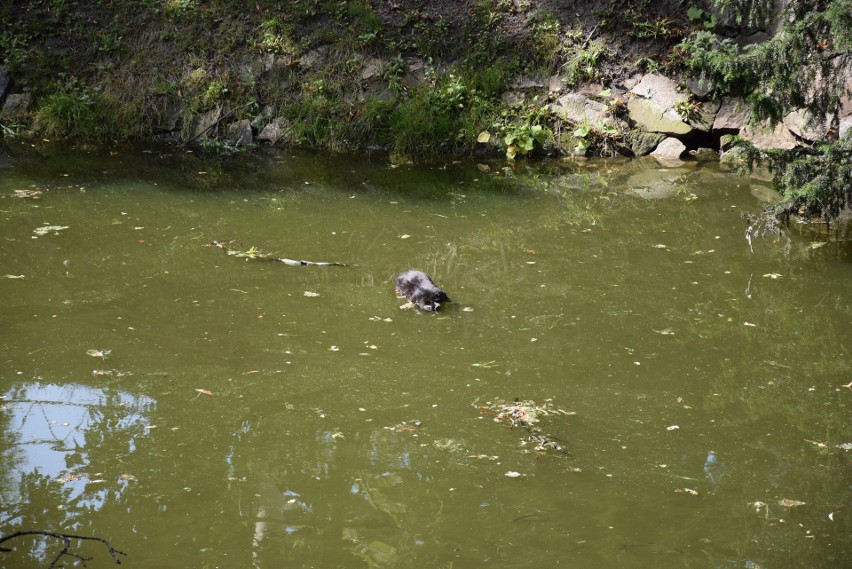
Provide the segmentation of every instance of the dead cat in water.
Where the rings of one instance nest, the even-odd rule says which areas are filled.
[[[437,287],[432,280],[426,273],[416,270],[410,270],[398,275],[396,282],[396,290],[398,294],[408,300],[410,305],[416,306],[419,310],[437,312],[440,308],[441,304],[450,300],[443,290]]]

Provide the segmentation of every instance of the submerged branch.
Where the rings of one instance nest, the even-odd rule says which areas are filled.
[[[245,251],[233,249],[229,246],[235,241],[231,240],[226,242],[218,241],[214,241],[204,246],[209,247],[215,247],[221,249],[231,256],[253,260],[263,261],[280,262],[289,266],[332,266],[347,267],[349,264],[337,262],[321,262],[289,259],[262,252],[253,247]]]

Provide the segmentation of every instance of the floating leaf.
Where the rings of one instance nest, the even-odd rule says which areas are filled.
[[[446,438],[438,439],[433,441],[433,445],[440,450],[444,452],[463,452],[465,451],[464,447],[460,441],[454,439]]]
[[[119,378],[132,375],[132,372],[125,372],[118,370],[114,369],[108,370],[100,369],[96,369],[91,372],[94,377],[102,377],[107,376]]]
[[[411,421],[404,421],[398,424],[391,427],[384,427],[385,430],[393,431],[395,432],[399,431],[408,432],[417,432],[422,423],[418,420],[413,420]]]
[[[213,396],[214,394],[210,391],[206,389],[196,388],[195,391],[196,391],[200,394],[208,395],[209,396]]]
[[[105,350],[95,349],[87,350],[86,354],[93,357],[98,357],[104,359],[111,353],[110,349]]]
[[[43,236],[49,233],[55,233],[69,228],[69,226],[46,225],[35,229],[33,232],[38,236]]]
[[[791,508],[805,505],[806,503],[802,501],[790,499],[784,499],[778,500],[778,504],[784,507]]]

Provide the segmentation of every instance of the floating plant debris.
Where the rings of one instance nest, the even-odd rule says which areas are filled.
[[[568,454],[561,440],[554,436],[545,432],[537,425],[543,417],[555,415],[559,416],[574,415],[574,413],[558,407],[549,398],[541,404],[531,400],[521,400],[517,399],[511,402],[497,399],[477,406],[481,414],[493,416],[495,422],[502,423],[512,428],[519,427],[525,430],[528,435],[521,440],[521,446],[525,447],[531,444],[533,451],[538,452],[554,451]]]

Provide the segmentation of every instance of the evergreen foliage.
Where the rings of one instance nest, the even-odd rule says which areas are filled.
[[[788,0],[775,18],[777,28],[769,40],[741,47],[729,39],[723,39],[705,31],[695,32],[681,44],[688,67],[698,72],[716,95],[727,93],[742,96],[751,107],[751,121],[755,123],[768,122],[772,127],[782,121],[787,113],[804,108],[814,123],[836,116],[842,96],[852,94],[852,0]],[[850,186],[852,135],[847,133],[845,139],[786,152],[747,150],[748,166],[767,164],[775,175],[776,186],[786,199],[782,207],[774,207],[771,212],[778,220],[785,220],[792,212],[833,219],[852,201]],[[759,26],[768,26],[772,2],[767,0],[713,0],[718,9],[733,11],[738,21]]]

